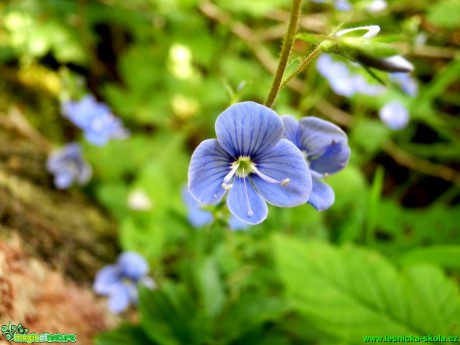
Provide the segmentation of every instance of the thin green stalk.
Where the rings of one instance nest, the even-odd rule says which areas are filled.
[[[317,57],[321,52],[321,50],[320,46],[317,46],[302,62],[297,68],[296,70],[283,80],[280,86],[280,90],[282,88],[291,80],[297,75],[303,71],[313,59]]]
[[[300,15],[301,5],[302,0],[293,0],[288,27],[286,34],[284,38],[279,61],[277,68],[270,91],[264,104],[268,107],[272,106],[276,98],[281,87],[281,84],[290,54],[297,30],[297,26]]]

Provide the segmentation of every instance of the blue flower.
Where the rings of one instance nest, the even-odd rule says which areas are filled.
[[[137,304],[138,300],[138,294],[137,287],[141,284],[153,290],[156,286],[153,280],[147,276],[149,268],[147,263],[143,257],[134,252],[124,252],[119,256],[116,264],[109,265],[103,268],[97,273],[93,287],[96,293],[108,296],[108,307],[113,313],[118,313],[124,310],[131,304]]]
[[[313,181],[313,188],[308,202],[319,211],[325,210],[331,206],[335,200],[335,196],[334,192],[330,186],[320,180],[341,170],[347,165],[350,155],[350,149],[347,142],[347,135],[337,126],[327,121],[314,117],[305,117],[298,121],[292,116],[287,115],[282,117],[285,128],[285,137],[296,145],[300,149],[309,165]]]
[[[206,206],[201,204],[196,200],[194,199],[186,187],[182,188],[182,196],[188,210],[188,219],[191,225],[197,228],[202,227],[213,222],[214,218],[212,213],[202,208]],[[235,230],[240,230],[247,229],[250,224],[243,222],[232,215],[229,216],[228,223],[230,229]]]
[[[407,109],[403,104],[398,101],[391,101],[383,106],[379,111],[379,115],[382,121],[391,129],[395,130],[399,130],[403,129],[407,126],[409,119],[409,113]]]
[[[317,61],[317,70],[323,77],[327,79],[334,92],[345,97],[350,97],[356,94],[363,94],[372,96],[381,94],[385,89],[380,85],[372,84],[368,83],[364,77],[360,74],[353,74],[349,69],[345,63],[333,59],[330,54],[322,54]]]
[[[337,10],[342,11],[348,11],[352,9],[352,7],[350,3],[346,0],[334,0],[334,6]],[[313,2],[318,3],[324,3],[327,1],[323,0],[312,0]]]
[[[123,139],[128,137],[129,133],[123,126],[121,121],[113,115],[108,106],[102,103],[98,103],[93,96],[87,95],[78,102],[68,101],[63,106],[63,112],[64,116],[74,123],[78,127],[84,131],[84,135],[87,140],[94,145],[101,146],[107,143],[111,138],[118,139]]]
[[[307,201],[311,191],[312,185],[311,177],[308,167],[299,150],[290,142],[283,138],[284,128],[280,117],[272,110],[262,105],[252,102],[245,102],[232,105],[217,118],[215,126],[217,139],[209,139],[202,142],[195,150],[192,156],[188,173],[189,190],[192,195],[199,203],[211,205],[217,204],[228,190],[227,205],[231,213],[240,220],[250,224],[259,224],[267,217],[268,211],[267,202],[276,206],[285,207],[297,206]]]
[[[82,157],[82,151],[80,145],[76,143],[71,143],[58,150],[51,153],[47,160],[46,165],[47,170],[54,175],[54,184],[59,189],[65,189],[71,186],[75,182],[80,185],[84,185],[90,180],[92,173],[92,169]]]
[[[212,213],[203,209],[204,205],[200,205],[192,196],[189,192],[186,186],[182,190],[182,197],[187,207],[188,211],[188,219],[191,225],[198,228],[206,225],[212,223],[213,219]]]

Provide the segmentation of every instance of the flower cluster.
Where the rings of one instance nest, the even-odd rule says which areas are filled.
[[[186,187],[182,188],[182,197],[186,206],[188,210],[188,219],[191,225],[197,228],[199,228],[209,224],[213,222],[214,218],[213,214],[209,211],[205,209],[205,206],[201,205],[198,201],[194,199]],[[249,224],[245,223],[241,221],[237,218],[232,215],[228,219],[228,226],[233,230],[243,230],[248,228]]]
[[[379,12],[383,10],[387,7],[387,4],[385,0],[370,0],[365,3],[365,9],[369,12],[373,13],[375,12]],[[347,0],[333,0],[333,5],[337,11],[349,11],[353,9],[352,4]],[[312,0],[312,2],[319,3],[324,3],[327,1],[325,0]]]
[[[316,66],[318,71],[323,77],[327,79],[334,92],[345,97],[351,97],[357,94],[362,94],[372,96],[379,95],[386,91],[382,85],[368,83],[362,74],[355,74],[351,72],[347,65],[343,62],[334,60],[330,54],[323,54],[318,58]]]
[[[371,96],[383,95],[386,91],[385,87],[381,85],[368,83],[364,77],[360,74],[353,74],[345,63],[335,60],[328,54],[324,54],[318,58],[317,65],[318,72],[327,79],[334,92],[345,97],[351,97],[357,94],[363,94]],[[390,129],[397,130],[405,128],[409,120],[409,113],[404,104],[396,100],[391,100],[383,105],[379,111],[379,115],[381,119]],[[400,87],[402,91],[410,97],[415,97],[417,94],[417,84],[411,76],[405,72],[395,72],[389,74],[390,80],[395,84]],[[398,56],[383,59],[385,64],[395,64],[412,68],[409,62]]]
[[[62,148],[51,153],[46,163],[47,170],[54,175],[54,184],[59,189],[65,189],[71,186],[75,182],[81,185],[87,184],[92,174],[92,169],[84,159],[83,160],[81,146],[76,143],[70,143]]]
[[[118,313],[126,309],[131,304],[137,304],[138,300],[138,293],[137,289],[140,284],[153,290],[156,287],[155,282],[147,275],[149,268],[147,263],[143,257],[134,252],[124,252],[119,256],[116,264],[109,265],[103,268],[97,273],[93,287],[96,293],[108,296],[108,307],[111,312]]]
[[[63,105],[63,112],[64,116],[74,123],[78,127],[84,131],[84,135],[87,140],[94,145],[101,146],[105,144],[111,139],[123,139],[128,137],[129,133],[123,126],[121,121],[113,115],[108,106],[102,103],[98,103],[93,96],[87,95],[78,102],[69,101]]]
[[[215,126],[217,139],[209,139],[202,142],[193,153],[188,172],[189,190],[193,198],[201,204],[209,205],[218,204],[228,190],[227,205],[230,211],[237,219],[250,224],[258,224],[267,217],[268,210],[267,203],[281,207],[290,207],[309,202],[320,210],[325,209],[333,203],[333,193],[320,179],[343,168],[347,162],[350,153],[344,133],[336,126],[315,118],[308,118],[298,124],[294,124],[295,119],[289,117],[282,119],[272,110],[262,105],[252,102],[243,102],[232,105],[217,118]],[[290,127],[285,131],[285,124]]]

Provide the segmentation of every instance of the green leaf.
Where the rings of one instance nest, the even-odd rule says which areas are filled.
[[[219,328],[218,339],[225,338],[228,344],[242,337],[246,334],[258,331],[266,322],[278,319],[287,309],[286,303],[278,298],[275,298],[254,293],[245,293],[238,298],[234,303],[229,304],[225,311],[219,319],[218,330]]]
[[[428,9],[428,13],[427,17],[428,21],[442,28],[449,29],[453,29],[460,28],[460,1],[456,0],[449,0],[445,1],[441,1],[433,2],[431,6]]]
[[[94,340],[96,345],[143,345],[154,344],[150,340],[145,334],[140,326],[131,325],[125,324],[114,330],[107,332],[102,333],[96,336]]]
[[[141,323],[143,328],[150,338],[156,343],[164,345],[178,345],[182,344],[195,345],[200,345],[205,343],[210,334],[209,329],[211,325],[207,317],[202,313],[201,309],[196,300],[184,286],[180,285],[174,285],[167,282],[162,285],[160,289],[153,291],[145,289],[141,289],[139,306],[141,314]]]
[[[204,305],[204,309],[207,315],[212,317],[217,315],[220,311],[225,300],[224,288],[221,279],[220,279],[217,265],[214,259],[210,257],[203,262],[197,269],[197,278],[202,300]]]
[[[427,263],[434,264],[450,268],[460,268],[460,245],[439,245],[423,248],[417,248],[410,251],[402,256],[399,261],[404,265],[410,265],[416,263]]]
[[[307,243],[279,235],[274,238],[275,250],[275,258],[281,278],[287,290],[287,295],[293,305],[310,320],[312,325],[319,330],[340,340],[354,344],[360,344],[364,335],[383,335],[387,334],[423,336],[429,334],[457,334],[460,326],[460,298],[458,290],[454,283],[445,277],[437,267],[413,266],[400,273],[386,260],[374,252],[350,246],[337,248],[325,243],[312,241]]]

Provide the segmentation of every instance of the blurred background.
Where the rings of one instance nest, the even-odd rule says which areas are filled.
[[[262,104],[269,91],[292,4],[286,0],[243,1],[151,0],[17,0],[0,2],[0,325],[21,323],[37,333],[75,333],[80,344],[362,344],[365,336],[460,336],[460,116],[460,0],[404,1],[303,1],[298,35],[287,70],[288,74],[327,35],[340,25],[345,28],[379,24],[381,31],[375,39],[392,47],[414,65],[413,73],[389,73],[370,69],[339,55],[321,55],[281,91],[273,108],[279,115],[315,116],[331,121],[347,132],[352,155],[347,168],[326,180],[333,187],[337,198],[332,208],[320,213],[309,205],[283,209],[270,207],[266,222],[238,231],[228,224],[225,205],[209,210],[213,220],[197,226],[190,222],[190,208],[183,195],[191,153],[202,140],[215,137],[214,122],[218,115],[234,102],[251,100]],[[156,289],[140,288],[140,303],[115,316],[107,307],[107,300],[91,290],[97,272],[124,251],[135,251],[147,260]],[[77,103],[91,95],[119,131],[101,144],[90,140],[87,128],[73,120],[69,104],[86,113]],[[91,176],[59,185],[48,158],[70,143],[78,143]]]

